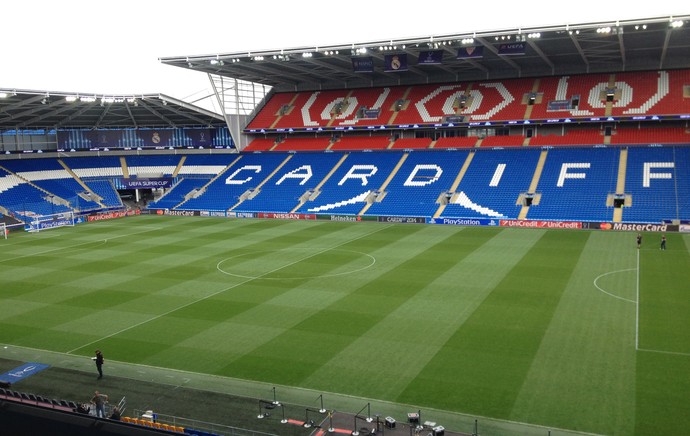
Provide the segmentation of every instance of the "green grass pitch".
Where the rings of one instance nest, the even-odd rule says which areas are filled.
[[[87,357],[98,347],[114,360],[333,393],[589,433],[625,435],[687,434],[690,420],[690,235],[668,234],[668,250],[658,250],[659,234],[647,234],[639,251],[633,233],[383,224],[215,219],[143,216],[28,234],[13,234],[0,244],[0,343]]]

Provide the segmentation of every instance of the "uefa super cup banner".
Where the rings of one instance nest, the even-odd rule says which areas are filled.
[[[168,188],[172,187],[172,178],[123,178],[123,184],[126,189],[143,189],[164,188]]]

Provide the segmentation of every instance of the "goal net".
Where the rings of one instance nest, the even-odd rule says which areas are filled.
[[[8,239],[8,230],[5,223],[0,223],[0,238]]]
[[[75,226],[75,220],[74,213],[71,211],[61,213],[46,215],[38,215],[32,216],[30,221],[26,223],[25,230],[31,232],[38,232],[54,228],[68,226]]]

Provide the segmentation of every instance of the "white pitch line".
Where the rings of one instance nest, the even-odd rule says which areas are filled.
[[[625,298],[608,292],[601,288],[597,283],[599,279],[611,274],[630,271],[635,271],[634,267],[629,269],[625,269],[607,272],[596,277],[593,282],[594,286],[600,291],[614,298],[633,303],[637,303],[637,301]]]
[[[136,232],[128,234],[115,236],[108,238],[85,242],[77,244],[67,246],[63,247],[57,247],[52,249],[46,250],[40,252],[17,256],[5,259],[0,259],[0,263],[6,262],[12,260],[20,259],[49,253],[57,251],[65,250],[73,248],[77,248],[86,245],[102,242],[106,242],[109,240],[125,237],[131,236],[152,231],[159,230],[163,227],[156,227],[158,228],[148,229],[140,232]]]
[[[636,279],[636,310],[635,333],[635,349],[639,351],[639,321],[640,299],[640,255],[638,249],[637,254],[637,263],[636,270],[637,268]]]
[[[71,354],[76,351],[94,344],[98,342],[120,334],[155,320],[192,305],[252,281],[273,273],[320,254],[324,252],[332,250],[346,244],[371,235],[392,226],[392,224],[355,238],[344,242],[338,245],[315,252],[311,254],[286,265],[276,268],[256,277],[250,278],[241,282],[180,306],[158,315],[151,318],[125,328],[96,340],[90,342],[66,352],[66,354]]]
[[[648,349],[643,349],[639,348],[635,351],[647,352],[663,354],[675,355],[684,356],[690,356],[690,353],[682,352],[677,352],[660,350]]]

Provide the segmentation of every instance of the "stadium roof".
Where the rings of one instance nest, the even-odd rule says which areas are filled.
[[[0,89],[0,130],[65,129],[75,128],[104,129],[110,128],[169,127],[200,127],[225,126],[225,121],[223,116],[163,94],[131,95],[97,95],[93,94],[9,89]]]
[[[320,47],[306,47],[271,50],[159,58],[162,63],[235,79],[272,86],[279,91],[290,91],[400,85],[570,74],[686,68],[690,67],[690,15],[513,29],[362,42]],[[405,71],[384,71],[386,55],[404,54],[409,68]],[[374,72],[354,72],[352,57],[372,57]],[[427,65],[419,63],[420,53],[441,50],[443,55],[441,64]],[[458,57],[458,50],[463,47],[473,47],[476,56],[477,47],[483,52],[481,57]],[[517,44],[518,51],[504,50],[503,44]]]

